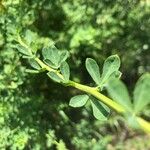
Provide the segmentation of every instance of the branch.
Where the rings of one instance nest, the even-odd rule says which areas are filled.
[[[117,103],[113,100],[98,92],[96,88],[91,87],[84,85],[80,84],[70,80],[69,83],[65,84],[65,86],[70,86],[80,90],[89,94],[90,94],[95,97],[100,101],[104,103],[111,108],[117,112],[121,114],[127,113],[126,112],[126,110],[121,105]],[[150,133],[150,123],[147,121],[139,117],[136,117],[137,119],[138,124],[140,125],[141,129],[147,133]],[[48,71],[55,71],[56,73],[56,71],[48,66],[44,63],[38,58],[36,57],[35,59],[43,69],[46,69]],[[57,76],[58,75],[62,77],[63,78],[61,74],[57,72]]]
[[[111,99],[99,92],[97,88],[90,87],[79,83],[77,83],[73,81],[70,80],[66,83],[62,83],[66,86],[70,86],[87,93],[88,94],[92,95],[93,96],[98,100],[105,104],[109,107],[116,111],[116,112],[121,114],[123,115],[128,112],[126,110],[124,107],[113,100]],[[36,62],[40,65],[42,69],[47,70],[49,72],[55,72],[59,77],[63,79],[62,73],[61,75],[57,70],[56,70],[52,68],[47,65],[37,57],[33,56],[35,57],[33,57]],[[136,116],[137,121],[142,130],[146,132],[146,133],[150,133],[150,123],[147,121],[141,118]],[[31,51],[31,50],[21,39],[19,35],[18,40],[18,42],[23,46]]]

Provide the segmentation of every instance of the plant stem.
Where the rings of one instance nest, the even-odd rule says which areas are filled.
[[[95,97],[99,100],[104,103],[108,106],[115,110],[116,111],[120,113],[124,113],[125,111],[125,109],[120,105],[114,101],[104,95],[100,93],[94,88],[80,84],[73,81],[69,81],[69,86],[75,87],[76,88],[89,94],[90,94]]]
[[[136,118],[138,122],[138,123],[143,130],[147,133],[150,133],[150,123],[142,118],[138,117],[136,117]]]
[[[125,109],[120,105],[114,101],[100,93],[95,89],[97,88],[93,88],[85,85],[80,84],[70,80],[66,85],[67,86],[71,86],[76,88],[87,93],[92,95],[97,98],[97,99],[101,101],[116,111],[120,113],[126,112],[125,111]],[[40,66],[48,71],[56,72],[57,73],[57,75],[62,76],[62,75],[55,70],[51,68],[45,64],[38,58],[36,56],[35,60]]]
[[[97,98],[97,99],[105,104],[114,110],[119,113],[123,114],[127,111],[122,106],[111,99],[102,94],[95,88],[80,84],[70,80],[69,81],[66,85],[65,83],[66,86],[71,86],[82,91],[92,95],[93,96]],[[147,121],[139,117],[136,117],[137,120],[139,125],[143,131],[147,132],[145,133],[150,133],[150,123]],[[48,71],[56,72],[61,78],[63,76],[60,73],[53,69],[48,66],[44,63],[38,58],[36,56],[35,60],[42,68],[47,70]]]
[[[73,81],[69,80],[69,82],[63,85],[70,86],[72,86],[73,87],[89,94],[90,94],[95,97],[102,102],[117,112],[122,114],[126,113],[126,111],[123,106],[122,106],[111,99],[100,93],[97,89],[97,88],[90,87],[85,85],[80,84]],[[50,67],[44,63],[37,57],[34,58],[35,60],[41,67],[49,72],[54,72],[60,77],[63,79],[63,76],[56,70]],[[138,123],[142,130],[143,130],[147,133],[150,133],[150,123],[147,121],[139,117],[136,117]],[[21,45],[25,47],[31,51],[31,50],[21,39],[19,35],[18,39],[20,40],[18,40]]]
[[[48,66],[42,62],[39,58],[36,57],[34,58],[37,63],[44,69],[45,69],[50,72],[50,71],[55,72],[57,71],[53,69]]]

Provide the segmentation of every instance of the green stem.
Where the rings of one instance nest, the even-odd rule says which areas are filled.
[[[96,88],[91,87],[84,85],[80,84],[70,80],[69,83],[66,84],[66,86],[71,86],[82,91],[87,93],[90,94],[95,97],[99,100],[104,103],[108,106],[114,110],[119,113],[123,114],[127,111],[122,106],[111,99],[100,93],[99,92]],[[147,133],[150,133],[150,123],[143,119],[139,117],[136,117],[139,124],[142,130],[143,130]],[[42,68],[44,68],[48,71],[55,71],[55,72],[57,71],[53,69],[48,66],[42,62],[39,58],[35,58],[35,59],[39,64]],[[61,74],[57,72],[57,75],[62,76]]]
[[[123,106],[122,106],[111,99],[100,93],[99,92],[97,89],[97,88],[90,87],[85,85],[80,84],[70,80],[69,83],[65,84],[67,86],[71,86],[82,91],[87,93],[95,97],[99,100],[104,103],[108,106],[114,110],[119,113],[124,114],[126,111]],[[139,124],[142,130],[143,129],[146,133],[150,133],[150,123],[147,121],[139,117],[136,117]],[[50,71],[54,72],[59,76],[62,78],[64,77],[56,70],[55,70],[48,66],[39,59],[39,58],[36,57],[34,58],[37,63],[44,69],[50,72]],[[29,48],[21,39],[20,37],[19,40],[19,41],[21,45],[27,48]]]
[[[90,94],[95,97],[99,100],[104,103],[108,106],[115,110],[116,111],[120,113],[124,113],[125,111],[125,109],[120,105],[114,101],[104,95],[100,93],[94,88],[80,84],[73,81],[69,81],[69,85],[76,88],[89,94]]]
[[[42,62],[39,58],[36,57],[34,58],[37,63],[44,69],[45,69],[50,72],[50,71],[55,72],[57,71],[53,69],[48,66]]]
[[[82,91],[92,95],[97,98],[97,99],[101,101],[116,111],[120,113],[126,112],[125,111],[125,109],[120,105],[114,101],[109,98],[98,92],[96,88],[94,88],[84,85],[80,84],[70,80],[69,83],[66,84],[66,86],[71,86],[76,88]],[[36,56],[35,60],[40,66],[48,71],[52,71],[55,72],[57,71],[51,68],[45,64],[38,58]],[[61,74],[57,72],[57,75],[62,76]]]
[[[138,123],[143,130],[147,133],[150,133],[150,123],[142,118],[138,117],[136,117],[136,118],[138,122]]]

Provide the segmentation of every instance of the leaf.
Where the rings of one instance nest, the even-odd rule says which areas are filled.
[[[100,103],[98,100],[93,97],[92,96],[90,100],[91,102],[92,108],[94,117],[99,120],[104,121],[106,121],[109,114],[109,110],[110,111],[108,107],[104,104]]]
[[[67,62],[62,62],[61,67],[60,65],[60,70],[63,76],[65,81],[68,82],[70,77],[70,70],[69,66]]]
[[[134,94],[133,92],[134,98],[134,109],[136,113],[142,111],[140,110],[144,109],[144,107],[150,103],[150,74],[148,73],[143,75],[142,75],[140,79],[138,81],[135,87]]]
[[[109,94],[112,98],[112,99],[122,105],[126,108],[126,110],[130,111],[132,110],[132,106],[131,99],[130,99],[128,91],[126,87],[123,82],[122,83],[119,79],[111,78],[108,82],[106,88]]]
[[[103,71],[101,79],[101,85],[103,85],[116,70],[117,72],[120,66],[120,60],[118,56],[117,55],[113,55],[109,57],[105,60],[103,67]]]
[[[58,49],[54,46],[50,47],[43,48],[42,53],[42,54],[44,58],[44,60],[48,60],[47,59],[51,61],[55,66],[58,66],[59,65],[60,57]]]
[[[56,66],[59,65],[60,57],[58,49],[54,46],[52,46],[51,49],[52,53],[51,58],[51,60]]]
[[[46,47],[42,49],[42,54],[44,58],[45,59],[49,59],[50,60],[52,52],[50,48],[51,47]]]
[[[80,107],[84,106],[89,98],[89,96],[84,94],[85,95],[79,95],[72,97],[69,103],[70,106],[75,107]]]
[[[32,42],[34,41],[34,43],[37,39],[37,33],[35,33],[30,30],[26,30],[25,35],[25,37],[24,37],[27,44],[30,45],[31,45]]]
[[[28,56],[31,56],[32,54],[33,53],[29,52],[29,50],[21,45],[17,44],[19,45],[16,45],[17,50],[21,53]]]
[[[66,60],[69,56],[69,52],[67,51],[60,51],[60,60],[59,64],[60,64],[65,61],[66,61]]]
[[[121,77],[122,73],[119,71],[115,71],[111,74],[110,78],[114,78],[119,79]]]
[[[57,66],[48,59],[44,59],[43,61],[49,66],[53,68],[54,69],[58,69],[59,68],[58,64]]]
[[[96,61],[90,58],[87,58],[86,61],[86,68],[88,72],[92,78],[96,83],[98,86],[100,82],[100,74],[99,67],[96,62]]]
[[[35,69],[40,70],[41,68],[39,64],[33,59],[29,59],[29,62],[31,66]]]
[[[47,74],[50,78],[56,82],[61,83],[59,82],[63,82],[63,79],[56,74],[57,73],[52,72],[48,72]]]

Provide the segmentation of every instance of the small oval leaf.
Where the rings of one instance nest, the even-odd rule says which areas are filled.
[[[99,120],[104,121],[106,121],[110,111],[108,107],[104,104],[100,103],[98,100],[93,97],[90,98],[90,99],[92,107],[94,117]]]
[[[17,50],[24,55],[28,56],[32,56],[32,53],[26,48],[21,45],[17,44],[19,45],[16,45]]]
[[[54,69],[58,69],[60,67],[58,66],[57,66],[48,59],[44,59],[43,61],[49,66],[53,68]]]
[[[35,69],[40,70],[41,68],[39,64],[33,59],[29,59],[29,62],[31,66]]]
[[[72,97],[69,103],[70,106],[75,107],[80,107],[84,106],[89,98],[89,96],[84,94],[85,95],[79,95]]]
[[[95,60],[91,59],[92,58],[87,58],[86,61],[86,68],[88,72],[92,78],[96,83],[98,86],[100,82],[100,74],[99,67]]]
[[[66,61],[66,60],[69,56],[69,52],[65,50],[66,51],[60,51],[60,60],[59,64],[61,65],[62,62]]]
[[[65,81],[68,82],[70,77],[70,70],[69,66],[67,62],[62,62],[61,67],[60,65],[60,70],[63,76]]]
[[[56,73],[52,72],[48,72],[47,74],[50,78],[56,82],[61,83],[59,82],[63,82],[63,79],[59,77]]]
[[[120,66],[120,60],[118,56],[117,55],[113,55],[109,57],[105,60],[103,67],[103,71],[101,79],[101,85],[102,85],[107,81],[108,81],[109,78],[116,70],[117,72]]]

